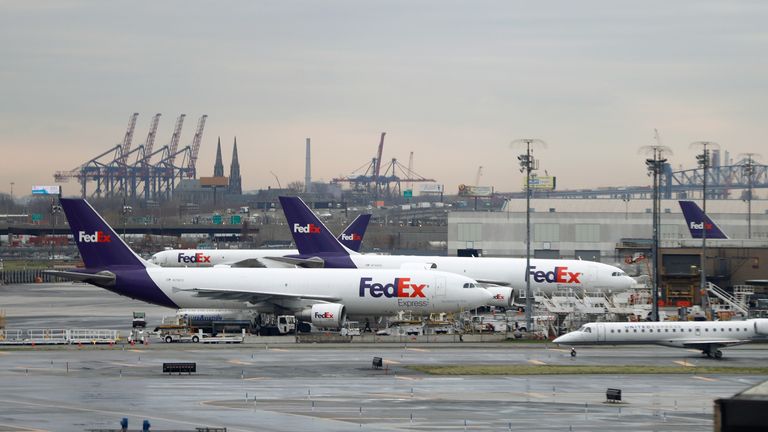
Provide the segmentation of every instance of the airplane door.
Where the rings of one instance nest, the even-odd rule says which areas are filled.
[[[594,283],[597,279],[598,270],[597,266],[593,265],[589,265],[587,271],[587,281]]]
[[[696,336],[700,336],[701,334],[700,327],[696,326],[695,329],[695,334]]]
[[[597,342],[601,342],[605,341],[606,336],[605,334],[606,330],[604,325],[598,323],[597,326]]]
[[[438,297],[445,297],[446,295],[446,279],[447,278],[438,276],[435,280],[435,296]]]

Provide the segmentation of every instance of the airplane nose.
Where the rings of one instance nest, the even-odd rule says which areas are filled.
[[[482,301],[486,303],[489,302],[490,302],[493,297],[493,296],[487,289],[481,288],[478,290],[482,292]]]
[[[553,343],[557,344],[561,344],[569,342],[568,341],[568,335],[563,335],[559,337],[558,337],[553,340]]]

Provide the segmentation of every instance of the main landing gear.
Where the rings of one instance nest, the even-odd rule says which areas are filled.
[[[721,359],[723,355],[721,350],[717,349],[712,350],[708,349],[704,350],[703,349],[703,354],[707,355],[707,357],[717,359]]]

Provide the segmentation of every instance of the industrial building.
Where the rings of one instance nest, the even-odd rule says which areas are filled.
[[[531,202],[531,254],[537,258],[571,258],[598,261],[621,266],[631,275],[651,274],[652,226],[651,201],[540,199]],[[731,239],[707,239],[706,270],[707,280],[734,293],[734,289],[754,279],[768,279],[765,267],[768,262],[768,201],[753,201],[750,222],[747,217],[745,203],[734,200],[714,200],[708,202],[708,214]],[[669,305],[686,305],[699,304],[701,240],[692,239],[677,200],[661,200],[659,266],[661,297]],[[454,254],[470,250],[485,256],[526,256],[525,200],[510,200],[501,212],[450,212],[448,216],[448,254]],[[751,235],[746,231],[751,224]]]

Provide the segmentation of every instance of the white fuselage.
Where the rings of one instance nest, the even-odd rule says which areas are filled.
[[[503,283],[508,284],[514,288],[517,297],[526,290],[526,258],[490,258],[430,256],[380,255],[350,255],[353,263],[360,269],[379,269],[386,268],[393,269],[415,264],[433,264],[436,270],[463,275],[482,282]],[[534,293],[538,290],[547,293],[562,289],[573,289],[579,292],[586,290],[597,290],[617,292],[631,288],[636,282],[619,268],[601,263],[579,260],[531,259],[531,288]]]
[[[474,285],[475,281],[469,278],[448,273],[425,270],[294,269],[260,269],[238,268],[183,269],[151,267],[145,270],[158,287],[180,308],[253,309],[265,312],[280,311],[299,311],[307,307],[324,301],[301,296],[322,296],[335,298],[326,302],[344,304],[348,315],[384,315],[406,310],[421,314],[436,312],[456,312],[486,305],[492,296],[484,288],[464,288],[469,284]],[[223,300],[196,294],[195,290],[227,290],[242,293],[254,292],[253,303],[245,295],[236,300]],[[271,298],[263,293],[276,293]]]
[[[721,345],[725,346],[743,343],[755,338],[768,335],[768,319],[751,319],[743,321],[676,321],[654,322],[620,322],[592,323],[586,324],[578,330],[568,333],[555,339],[554,343],[565,345],[612,345],[651,344],[682,348],[705,344]]]
[[[348,257],[358,269],[397,269],[421,267],[432,265],[437,270],[469,277],[478,281],[510,285],[518,298],[526,289],[526,260],[522,258],[490,258],[402,255],[353,254]],[[572,289],[577,292],[594,291],[619,292],[631,288],[636,282],[619,268],[601,263],[581,260],[531,259],[531,288],[533,292],[540,291],[548,293],[563,289]],[[164,267],[211,267],[217,265],[228,265],[250,259],[256,259],[294,255],[299,252],[291,249],[255,249],[253,250],[169,250],[156,253],[149,261]],[[273,260],[265,259],[260,262],[269,267],[294,267],[289,264]]]
[[[164,267],[212,267],[218,265],[230,265],[239,262],[252,259],[259,259],[269,257],[282,257],[288,255],[294,255],[298,254],[298,250],[294,249],[173,249],[155,253],[148,261],[154,264]],[[289,267],[288,265],[280,263],[275,263],[274,267]]]

